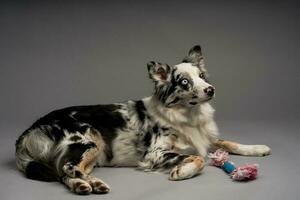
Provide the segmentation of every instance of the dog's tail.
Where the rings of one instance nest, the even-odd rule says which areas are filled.
[[[45,164],[41,162],[35,160],[35,158],[30,153],[33,149],[38,150],[35,148],[40,148],[35,144],[37,146],[32,146],[29,141],[30,141],[30,136],[28,139],[28,134],[24,134],[17,140],[16,145],[16,147],[15,158],[18,169],[23,172],[26,176],[27,178],[42,181],[52,182],[53,181],[58,181],[58,177],[56,172],[52,167]],[[40,154],[44,153],[41,149]]]

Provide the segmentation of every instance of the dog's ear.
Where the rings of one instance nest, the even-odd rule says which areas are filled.
[[[187,56],[184,58],[182,62],[191,63],[196,66],[200,68],[200,70],[205,72],[206,71],[204,61],[204,59],[202,55],[202,51],[200,45],[196,45],[190,49]]]
[[[160,82],[166,82],[171,80],[171,68],[170,66],[166,64],[162,64],[158,62],[151,61],[147,63],[147,65],[149,76],[152,80]]]

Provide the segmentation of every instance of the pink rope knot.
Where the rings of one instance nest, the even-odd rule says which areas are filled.
[[[225,162],[227,162],[229,158],[228,153],[227,151],[226,153],[226,151],[222,149],[219,149],[214,152],[215,153],[211,153],[207,156],[212,159],[211,164],[215,166],[219,167],[223,166]]]

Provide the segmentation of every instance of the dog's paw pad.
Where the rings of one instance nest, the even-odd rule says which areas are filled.
[[[110,190],[109,186],[106,184],[100,181],[93,181],[92,183],[91,181],[92,190],[93,188],[93,193],[100,194],[104,194],[109,192]]]
[[[179,170],[181,169],[177,166],[171,170],[170,174],[168,179],[173,181],[180,180],[181,179],[179,175]]]
[[[78,182],[74,184],[74,188],[73,191],[78,194],[85,195],[90,194],[92,192],[92,188],[91,187],[88,183],[82,182]]]

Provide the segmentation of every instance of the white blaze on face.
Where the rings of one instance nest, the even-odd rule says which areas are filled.
[[[195,66],[194,66],[190,63],[182,63],[175,66],[177,68],[176,73],[181,74],[188,74],[188,75],[191,79],[193,82],[193,90],[198,92],[199,97],[205,97],[204,89],[210,87],[208,86],[212,86],[206,82],[201,78],[199,76],[201,72],[199,68]]]

